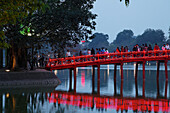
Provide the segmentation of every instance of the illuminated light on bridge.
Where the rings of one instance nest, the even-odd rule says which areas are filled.
[[[78,93],[74,94],[67,92],[58,91],[54,91],[54,93],[52,93],[46,98],[48,99],[50,103],[56,103],[66,105],[71,105],[81,107],[86,107],[100,109],[114,109],[118,111],[121,110],[129,110],[145,112],[145,111],[164,112],[170,112],[170,100],[166,99],[157,99],[139,98],[129,98],[123,97],[123,98],[108,96],[101,96],[88,94],[84,94]]]

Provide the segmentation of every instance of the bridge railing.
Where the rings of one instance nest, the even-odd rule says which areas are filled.
[[[68,65],[72,64],[87,63],[96,61],[109,60],[115,60],[127,58],[132,58],[130,59],[137,58],[143,58],[154,57],[152,58],[160,57],[162,57],[160,56],[169,58],[170,56],[170,50],[160,50],[156,51],[142,51],[138,52],[134,51],[130,52],[123,52],[115,53],[117,52],[113,53],[103,54],[87,55],[78,56],[68,57],[62,58],[50,59],[49,60],[46,66],[46,67],[50,67],[62,65]]]

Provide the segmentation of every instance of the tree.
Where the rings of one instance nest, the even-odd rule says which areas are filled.
[[[116,47],[127,46],[128,46],[131,51],[133,47],[133,46],[137,44],[140,45],[147,43],[148,44],[152,44],[150,45],[154,46],[156,42],[159,46],[162,46],[166,41],[166,37],[165,39],[164,33],[163,31],[158,29],[159,30],[150,29],[146,29],[142,35],[134,36],[133,31],[129,30],[125,30],[119,33],[118,34],[116,38],[117,39],[113,41],[110,45],[109,50],[112,51],[116,49]],[[169,43],[169,39],[167,42]]]
[[[34,12],[35,14],[35,10],[43,5],[43,1],[49,2],[56,1],[57,1],[59,5],[61,1],[59,0],[25,0],[27,1],[23,0],[1,0],[0,3],[1,4],[0,11],[0,23],[1,21],[0,26],[0,45],[1,49],[3,47],[9,47],[9,46],[6,42],[5,44],[4,37],[5,37],[4,33],[3,26],[9,24],[15,24],[17,20],[18,21],[22,21],[22,18],[25,18],[29,14]],[[80,6],[83,6],[79,4],[80,3],[81,2],[86,4],[87,4],[88,1],[90,4],[84,6],[87,7],[85,8],[90,7],[90,9],[93,7],[92,2],[96,1],[94,0],[84,0],[84,2],[82,2],[82,0],[79,0],[81,1],[77,4]],[[127,5],[129,4],[129,0],[125,0],[125,4]],[[73,6],[77,5],[75,1],[75,4]],[[65,2],[67,1],[68,3],[68,0],[65,0]],[[122,0],[119,1],[122,2]],[[86,32],[91,32],[89,31],[88,31]],[[70,5],[72,5],[71,3]],[[82,14],[84,14],[83,12]]]
[[[108,43],[109,36],[106,34],[100,33],[97,33],[93,34],[93,36],[94,37],[90,43],[89,44],[89,48],[102,48],[103,47],[108,48],[109,46],[109,41]]]
[[[95,0],[77,0],[71,1],[67,0],[65,1],[55,0],[48,0],[43,2],[43,8],[35,10],[32,14],[31,12],[24,18],[17,18],[16,22],[3,25],[3,31],[5,31],[5,37],[3,40],[8,43],[11,47],[10,49],[11,53],[10,55],[13,62],[12,67],[14,69],[18,66],[18,62],[19,58],[17,57],[23,56],[19,53],[23,53],[25,52],[21,52],[23,48],[30,48],[30,47],[34,48],[35,45],[45,43],[50,43],[52,46],[57,47],[64,48],[66,44],[67,45],[71,44],[70,45],[78,43],[81,39],[88,39],[89,35],[92,31],[91,30],[95,29],[95,25],[96,23],[92,20],[95,19],[96,15],[91,13],[90,9],[93,8],[93,4]],[[27,36],[28,28],[31,35],[32,36]],[[24,29],[25,33],[20,34]],[[25,54],[27,53],[26,51]]]
[[[123,47],[127,46],[131,48],[133,46],[134,38],[133,39],[134,35],[134,34],[132,30],[123,30],[122,32],[118,33],[117,38],[116,36],[116,40],[113,41],[110,45],[109,50],[111,51],[116,50],[117,47],[125,46]]]
[[[91,36],[89,36],[95,28],[96,23],[95,23],[94,19],[98,16],[94,14],[90,11],[93,7],[93,2],[94,4],[95,0],[72,0],[74,1],[67,0],[62,2],[56,1],[58,0],[54,0],[52,1],[48,1],[44,3],[47,4],[47,5],[45,13],[40,12],[42,11],[37,11],[31,18],[29,22],[30,24],[31,29],[35,30],[31,33],[35,35],[39,34],[40,35],[42,40],[48,41],[52,45],[54,45],[59,48],[65,48],[66,45],[74,45],[80,42],[80,40],[85,39],[87,39]]]
[[[159,30],[150,29],[146,29],[142,35],[137,36],[136,41],[136,43],[141,45],[142,44],[149,43],[153,45],[156,43],[158,43],[159,47],[160,46],[164,45],[162,44],[165,43],[165,39],[164,32],[163,31],[158,29]]]
[[[27,1],[23,0],[1,0],[0,3],[1,4],[0,11],[0,47],[8,47],[10,46],[6,43],[5,42],[4,38],[5,38],[4,30],[4,26],[8,25],[9,24],[16,24],[17,21],[22,21],[22,19],[26,17],[28,14],[32,14],[38,7],[42,5],[40,1],[39,3],[38,0],[25,0]]]

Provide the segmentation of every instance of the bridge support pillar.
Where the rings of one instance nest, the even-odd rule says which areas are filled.
[[[143,97],[145,97],[145,65],[146,61],[143,61]]]
[[[157,97],[158,99],[160,95],[159,86],[159,77],[157,77]]]
[[[114,81],[116,78],[116,74],[117,68],[117,64],[115,64],[114,67]]]
[[[166,79],[165,84],[165,97],[167,100],[167,91],[168,85],[168,81]]]
[[[123,97],[123,80],[121,80],[121,87],[120,92],[120,96]]]
[[[114,81],[114,96],[118,95],[117,94],[116,82],[116,78]]]
[[[96,92],[95,91],[95,66],[92,66],[93,70],[92,75],[92,93]]]
[[[114,67],[114,80],[116,80],[116,74],[117,68],[117,64],[115,64]]]
[[[146,61],[143,61],[143,80],[145,80],[145,65]]]
[[[123,79],[123,63],[121,63],[120,66],[121,75],[121,79]]]
[[[145,80],[143,80],[143,96],[145,99]]]
[[[137,79],[135,79],[135,85],[136,93],[136,97],[138,97],[138,86]],[[136,78],[137,78],[137,77],[136,76]]]
[[[138,62],[136,62],[136,66],[135,73],[135,79],[137,82],[138,70]]]
[[[159,90],[159,73],[160,65],[160,61],[157,61],[157,97],[158,99],[160,95]]]
[[[166,80],[168,80],[168,75],[167,66],[167,62],[169,61],[165,60],[165,72]]]
[[[98,67],[98,84],[97,89],[97,93],[100,94],[100,65],[96,66]]]
[[[76,92],[76,66],[74,69],[74,92]]]
[[[159,73],[160,65],[160,61],[157,61],[157,82],[159,79]]]
[[[69,91],[72,91],[72,69],[69,69],[70,74],[69,72],[70,76],[69,74],[70,78],[69,89]]]
[[[116,74],[117,68],[117,64],[115,64],[114,67],[114,95],[117,95],[116,88]]]

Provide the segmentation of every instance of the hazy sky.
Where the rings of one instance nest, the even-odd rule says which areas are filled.
[[[111,42],[116,38],[117,34],[125,29],[131,29],[134,33],[134,35],[139,35],[143,33],[147,28],[157,29],[161,29],[165,32],[165,36],[169,36],[168,33],[169,28],[170,24],[170,0],[130,0],[130,3],[128,7],[125,6],[124,1],[120,2],[120,0],[96,0],[95,4],[94,5],[94,10],[93,8],[92,12],[98,15],[97,19],[95,20],[97,24],[95,32],[93,33],[98,32],[110,35],[109,36],[109,42]]]

